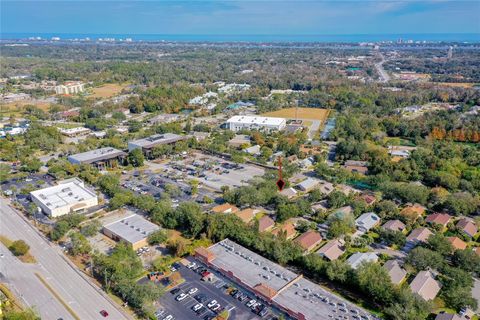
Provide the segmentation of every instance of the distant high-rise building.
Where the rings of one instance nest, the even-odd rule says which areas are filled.
[[[450,46],[447,53],[447,58],[450,59],[453,57],[453,48],[454,47]]]

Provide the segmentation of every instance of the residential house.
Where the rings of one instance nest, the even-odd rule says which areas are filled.
[[[312,230],[308,230],[294,240],[305,252],[308,252],[315,248],[322,240],[321,234],[317,232]]]
[[[414,279],[410,284],[410,289],[411,287],[412,292],[417,294],[425,300],[428,301],[433,300],[437,295],[441,288],[441,286],[439,282],[435,280],[433,274],[429,271],[420,271]]]
[[[208,132],[200,132],[194,131],[192,135],[196,140],[198,142],[202,141],[206,139],[210,136],[210,133]]]
[[[297,196],[298,192],[293,188],[285,188],[287,189],[283,189],[280,193],[281,195],[285,196],[289,199],[291,199]]]
[[[395,220],[390,220],[385,223],[382,227],[384,230],[397,231],[403,232],[404,231],[406,227],[404,223],[401,221],[397,219]]]
[[[378,257],[375,253],[371,252],[362,253],[360,252],[356,252],[347,259],[347,263],[354,269],[357,269],[362,263],[367,262],[376,262],[378,261]]]
[[[258,226],[258,231],[260,232],[264,232],[272,230],[275,224],[275,223],[269,216],[265,215],[259,219]]]
[[[434,225],[434,224],[442,226],[443,228],[447,227],[447,225],[451,219],[451,216],[447,214],[438,213],[434,213],[427,216],[425,220],[428,223]]]
[[[242,220],[243,222],[248,224],[255,216],[255,214],[259,211],[251,208],[247,208],[240,211],[235,212],[234,214]]]
[[[224,204],[219,205],[212,208],[211,211],[214,213],[222,213],[226,214],[230,213],[234,213],[240,210],[235,206],[228,203],[224,203]]]
[[[351,160],[347,160],[343,166],[343,168],[353,173],[354,172],[360,173],[365,175],[366,173],[367,175],[368,169],[367,162],[365,161],[359,161]]]
[[[325,181],[321,181],[319,187],[320,192],[325,195],[329,195],[331,192],[335,190],[334,186],[332,183]]]
[[[475,223],[469,219],[465,218],[461,218],[456,225],[456,228],[460,231],[473,238],[478,231],[478,229]]]
[[[317,252],[319,255],[331,261],[338,259],[339,257],[345,253],[345,248],[343,245],[342,241],[338,240],[339,239],[335,239],[330,241],[319,249]]]
[[[478,247],[474,249],[474,251],[479,257],[480,255],[480,247]]]
[[[314,213],[319,212],[324,212],[328,211],[329,207],[328,206],[328,202],[327,200],[323,200],[316,203],[313,203],[311,206],[311,208]]]
[[[251,155],[258,155],[262,152],[260,152],[261,148],[260,145],[256,145],[249,147],[243,150],[245,152]]]
[[[278,236],[281,234],[283,234],[287,240],[294,238],[297,232],[296,231],[293,221],[289,220],[288,220],[280,226],[272,230],[272,234],[276,235],[274,236]]]
[[[447,241],[450,242],[454,250],[465,250],[467,247],[467,243],[464,242],[464,241],[457,237],[446,237]]]
[[[425,207],[419,204],[414,204],[404,208],[400,213],[403,216],[414,221],[420,217],[425,213],[426,209]]]
[[[317,187],[320,183],[320,181],[316,179],[311,178],[307,178],[307,179],[298,184],[297,183],[297,188],[304,192],[309,192]]]
[[[250,137],[247,135],[235,135],[232,139],[228,141],[228,145],[235,148],[239,148],[245,145],[250,145]]]
[[[359,197],[364,200],[367,205],[369,206],[373,205],[376,201],[377,200],[376,197],[370,194],[363,194],[363,195]]]
[[[365,213],[360,216],[355,220],[355,224],[358,230],[362,232],[367,232],[371,229],[380,224],[380,218],[376,214],[372,212],[367,212],[369,213]]]
[[[401,283],[406,277],[407,273],[399,264],[397,260],[388,260],[383,266],[387,271],[391,279],[392,283],[397,285]]]
[[[406,250],[413,249],[417,244],[421,243],[425,243],[428,239],[433,234],[429,229],[424,227],[420,227],[420,228],[415,229],[410,233],[406,239],[407,242],[404,249]]]
[[[339,191],[343,193],[348,196],[351,194],[359,194],[362,192],[359,190],[344,184],[340,184],[336,186],[338,190]]]

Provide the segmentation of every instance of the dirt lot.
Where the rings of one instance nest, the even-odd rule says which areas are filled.
[[[304,119],[319,120],[323,122],[327,118],[330,111],[329,109],[309,108],[297,108],[297,117],[300,119]],[[275,117],[279,117],[291,119],[295,118],[296,108],[288,108],[262,114],[264,116]]]
[[[438,82],[430,82],[433,84],[442,86],[453,87],[470,88],[471,88],[476,84],[474,83],[456,83]]]
[[[107,84],[100,87],[94,88],[92,89],[92,93],[89,97],[98,98],[108,98],[114,96],[118,94],[125,88],[129,85],[127,84]]]

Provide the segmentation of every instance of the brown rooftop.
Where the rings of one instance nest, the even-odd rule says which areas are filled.
[[[272,232],[275,236],[279,236],[280,234],[284,234],[286,239],[290,239],[295,236],[296,232],[294,224],[290,221],[287,221],[282,225],[277,228],[275,228]]]
[[[459,221],[456,225],[457,228],[465,233],[471,237],[473,237],[478,231],[477,225],[468,219],[464,218],[460,220]]]
[[[238,211],[239,209],[235,206],[228,203],[224,203],[224,204],[216,206],[211,209],[213,213],[234,213]]]
[[[451,216],[447,214],[438,213],[434,213],[427,216],[425,222],[434,224],[433,223],[441,225],[445,227],[447,225],[451,218]]]
[[[263,283],[256,284],[253,288],[256,292],[269,299],[271,299],[275,297],[277,295],[277,291],[267,285]]]
[[[382,228],[386,230],[397,231],[403,231],[405,228],[406,227],[404,223],[401,221],[397,219],[398,220],[390,220],[383,224]]]
[[[335,239],[330,241],[319,249],[317,252],[320,255],[326,258],[331,261],[338,259],[345,251],[345,249],[342,244],[339,240]]]
[[[263,216],[263,217],[259,219],[259,221],[258,228],[260,232],[268,231],[268,230],[272,229],[275,224],[275,222],[268,216]]]
[[[309,251],[315,247],[316,245],[322,241],[322,237],[321,237],[320,233],[317,232],[312,230],[309,230],[298,237],[294,240],[297,244],[301,246],[304,250]]]
[[[415,241],[422,242],[426,242],[431,235],[433,234],[429,229],[424,227],[419,227],[421,228],[414,229],[407,238],[406,240],[409,241]]]
[[[243,210],[235,212],[235,215],[239,217],[243,222],[248,223],[254,218],[255,214],[255,210],[251,208],[248,208]]]
[[[446,239],[449,241],[454,249],[455,250],[462,250],[466,249],[467,245],[464,241],[457,237],[447,237]]]
[[[420,271],[414,279],[410,284],[410,289],[411,287],[412,292],[416,293],[426,301],[433,300],[437,295],[440,290],[441,286],[433,277],[430,271]]]

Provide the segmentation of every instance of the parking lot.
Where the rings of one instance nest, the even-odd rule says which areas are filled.
[[[224,185],[232,188],[244,185],[250,180],[257,176],[261,176],[266,172],[263,168],[248,164],[237,164],[227,160],[217,157],[196,152],[187,158],[180,160],[159,164],[169,176],[177,180],[185,178],[195,179],[205,186],[219,192]]]
[[[207,268],[196,263],[196,268],[190,269],[182,265],[178,271],[186,281],[164,295],[159,301],[161,306],[158,315],[158,319],[163,319],[171,314],[175,319],[211,319],[222,310],[228,310],[230,314],[229,319],[249,320],[252,319],[277,319],[273,310],[265,306],[264,316],[262,317],[252,312],[251,308],[247,307],[248,302],[252,299],[253,295],[243,291],[221,275],[215,274],[213,281],[202,281],[199,272]],[[215,312],[206,307],[212,300],[216,300],[216,303],[220,305],[219,309]],[[175,300],[183,293],[187,293],[193,288],[197,288],[196,292],[179,301]],[[200,302],[200,300],[203,306],[200,310],[196,312],[191,309]],[[234,298],[230,293],[238,291],[238,296],[243,292],[243,297]],[[238,298],[242,298],[241,302]]]

